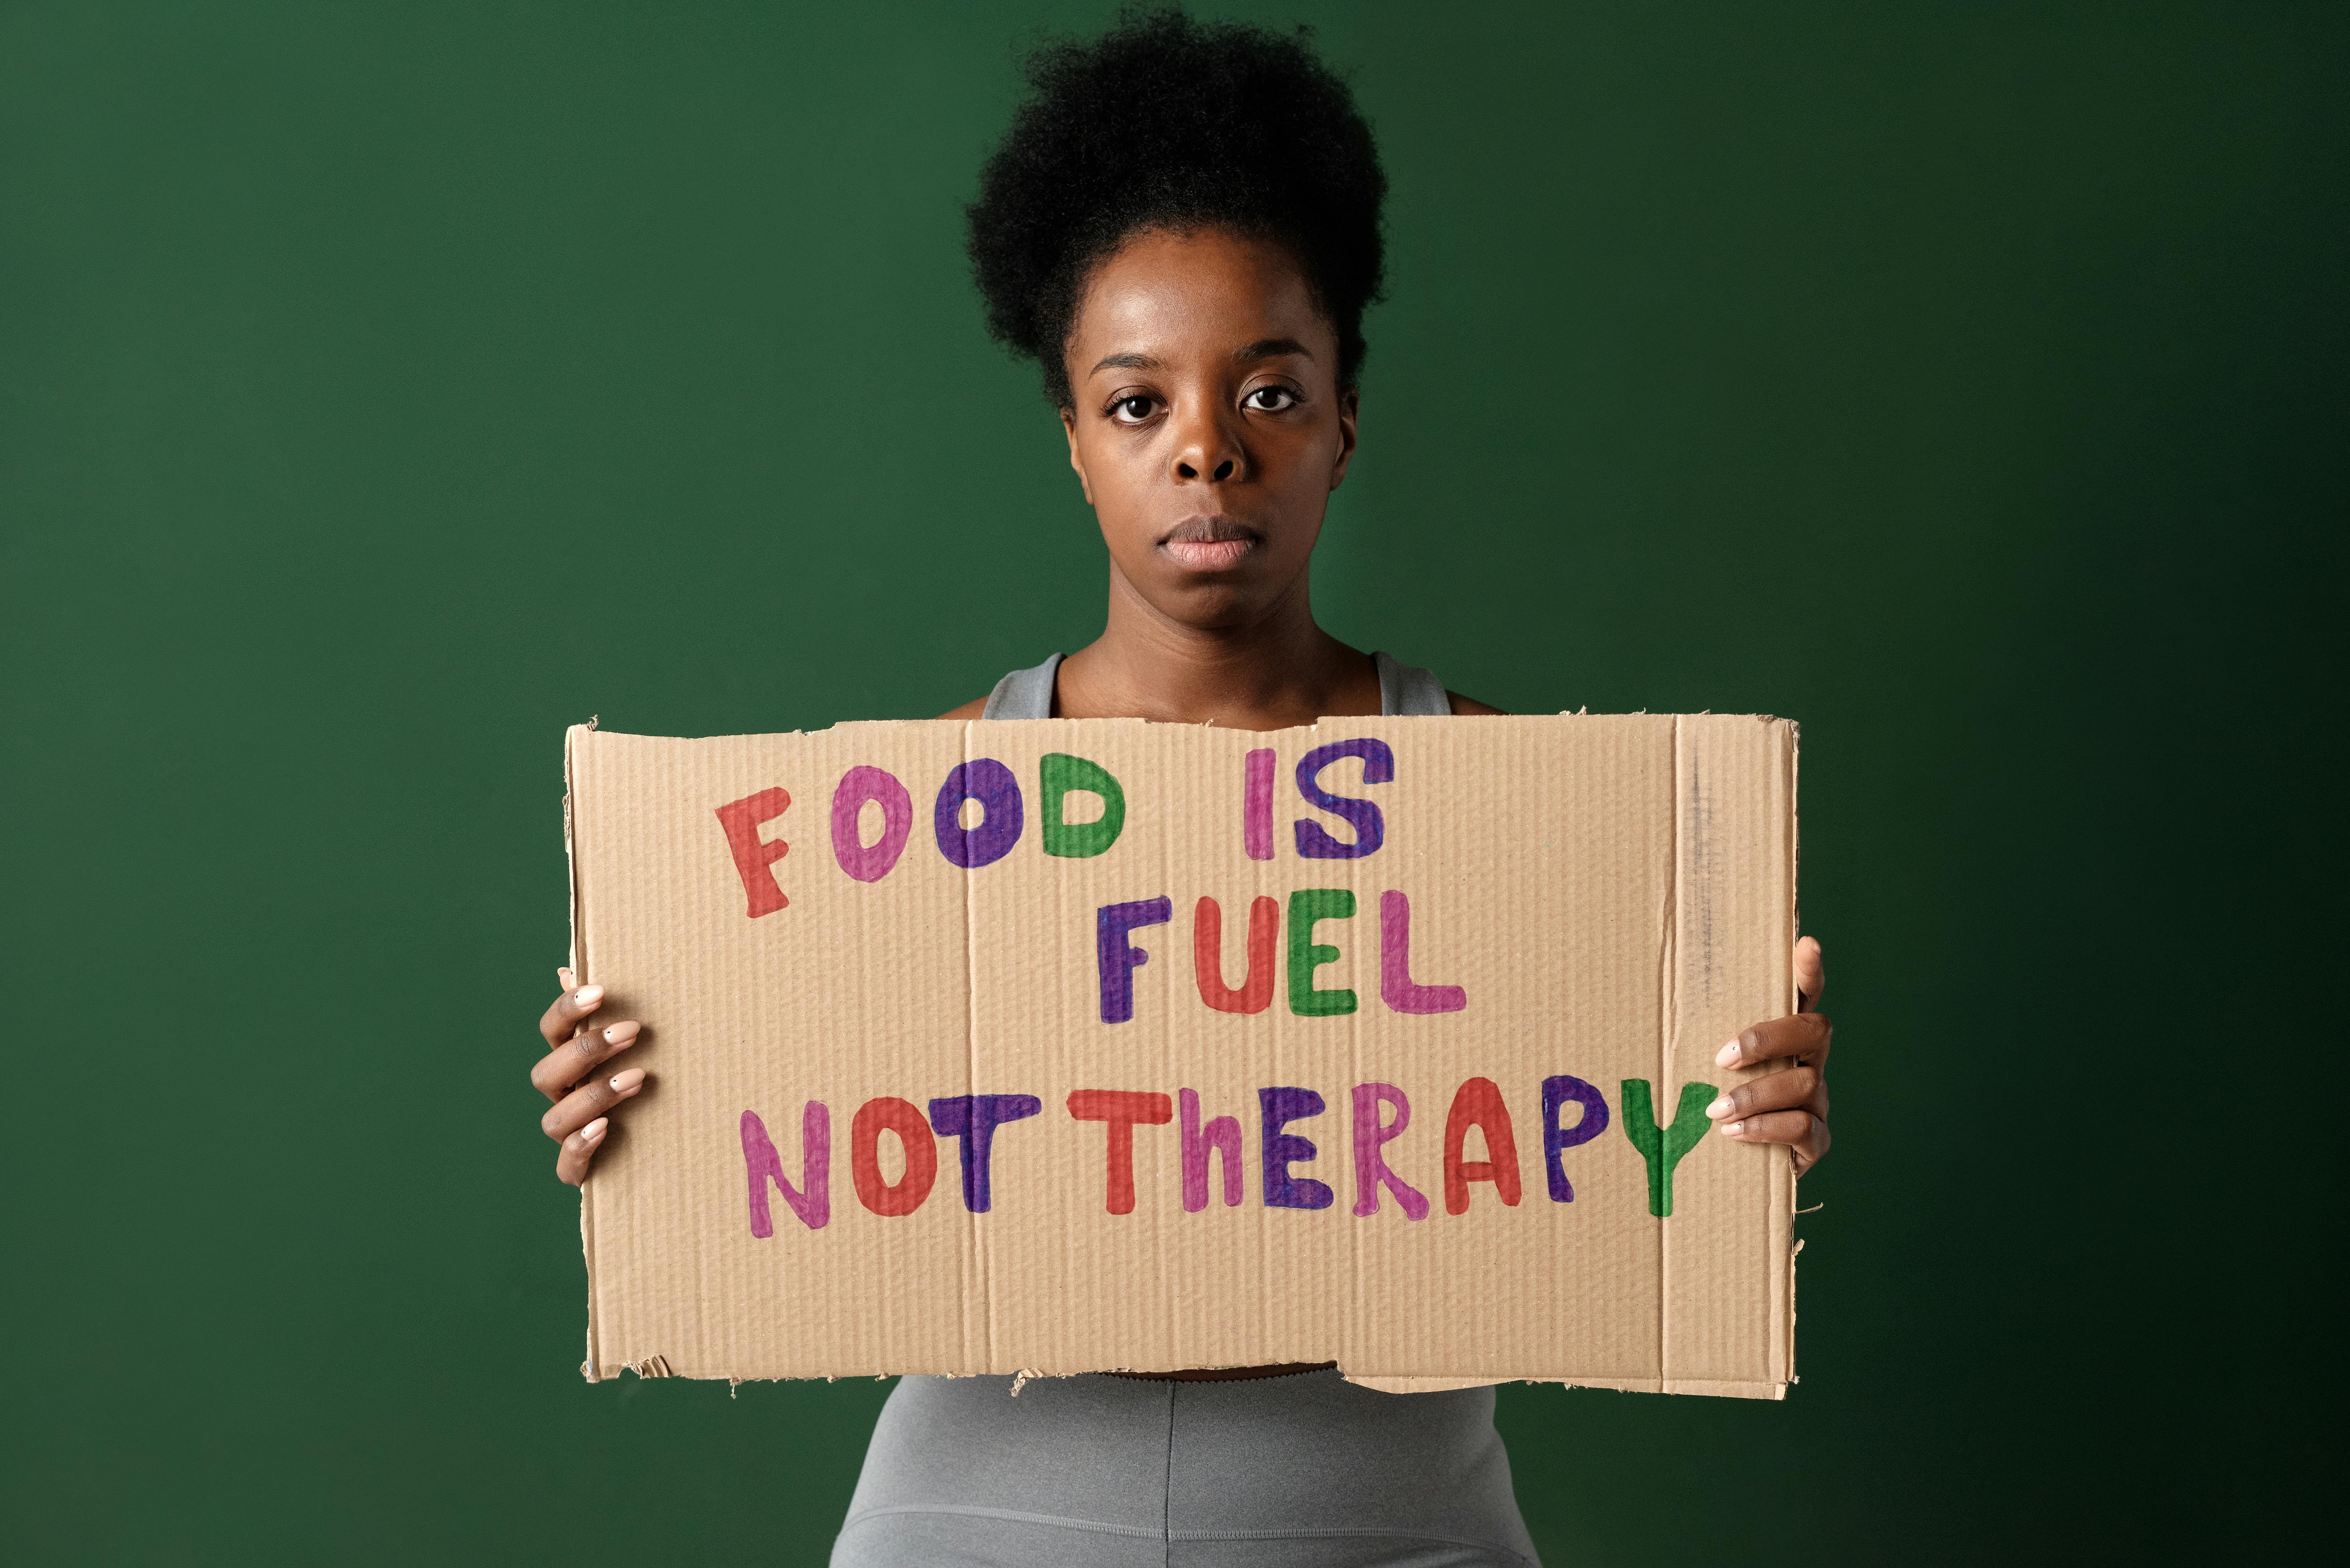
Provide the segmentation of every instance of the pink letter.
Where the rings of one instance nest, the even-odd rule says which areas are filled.
[[[876,882],[893,869],[909,838],[913,815],[910,796],[905,786],[888,771],[862,764],[847,771],[837,788],[831,806],[831,836],[837,861],[849,876],[862,882]],[[859,821],[863,805],[869,801],[879,805],[883,812],[883,831],[879,840],[869,847],[862,844]]]
[[[1381,961],[1381,997],[1394,1012],[1411,1014],[1442,1013],[1465,1009],[1465,988],[1450,985],[1419,985],[1411,980],[1409,971],[1410,910],[1405,893],[1389,889],[1381,895],[1382,949]]]
[[[1179,1090],[1184,1209],[1194,1213],[1205,1208],[1209,1200],[1208,1154],[1212,1147],[1222,1158],[1224,1205],[1236,1206],[1242,1202],[1242,1137],[1237,1118],[1227,1115],[1211,1119],[1202,1129],[1200,1118],[1201,1099],[1195,1090],[1185,1088]]]
[[[1381,1147],[1402,1133],[1410,1122],[1409,1097],[1397,1086],[1382,1083],[1365,1083],[1353,1088],[1354,1148],[1357,1197],[1352,1213],[1366,1218],[1378,1212],[1379,1185],[1385,1183],[1410,1220],[1423,1220],[1430,1207],[1427,1198],[1395,1174],[1386,1164]],[[1381,1105],[1395,1106],[1399,1115],[1392,1124],[1381,1124]]]
[[[752,1233],[758,1238],[771,1237],[774,1231],[765,1184],[771,1179],[801,1221],[811,1230],[823,1228],[828,1220],[829,1112],[824,1102],[807,1101],[803,1113],[803,1189],[795,1189],[785,1177],[781,1158],[757,1114],[746,1109],[741,1116],[740,1134],[746,1167]]]
[[[1245,759],[1243,839],[1246,855],[1253,860],[1273,859],[1272,802],[1275,753],[1271,748],[1249,751]]]

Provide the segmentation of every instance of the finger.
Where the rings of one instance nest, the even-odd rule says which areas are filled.
[[[558,1179],[567,1184],[577,1186],[581,1184],[595,1153],[608,1130],[608,1118],[598,1117],[565,1139],[559,1150],[556,1165]]]
[[[1825,980],[1823,948],[1816,939],[1808,936],[1799,939],[1794,950],[1794,968],[1801,1002],[1798,1012],[1815,1011],[1825,990]]]
[[[542,1116],[542,1128],[550,1138],[564,1139],[618,1105],[639,1093],[647,1077],[641,1068],[628,1068],[608,1078],[598,1078],[564,1097]]]
[[[601,985],[589,985],[568,989],[551,1004],[539,1023],[540,1033],[550,1048],[559,1045],[571,1037],[577,1024],[599,1007],[606,992]]]
[[[1792,1058],[1812,1066],[1824,1066],[1832,1044],[1833,1023],[1825,1015],[1816,1012],[1803,1012],[1753,1025],[1725,1044],[1717,1054],[1716,1065],[1731,1068],[1747,1067],[1770,1060]]]
[[[1707,1106],[1706,1116],[1716,1122],[1742,1118],[1763,1112],[1802,1109],[1825,1119],[1825,1113],[1824,1077],[1816,1067],[1798,1066],[1770,1074],[1729,1090]]]
[[[586,1029],[536,1061],[529,1074],[533,1085],[552,1101],[580,1082],[599,1064],[636,1043],[641,1027],[634,1021],[621,1021],[603,1027]]]
[[[1825,1158],[1829,1148],[1830,1137],[1824,1125],[1818,1134],[1816,1139],[1797,1144],[1791,1148],[1792,1172],[1796,1178],[1804,1175]]]
[[[1815,1162],[1825,1152],[1830,1140],[1825,1122],[1804,1110],[1770,1112],[1719,1124],[1716,1131],[1722,1137],[1744,1143],[1793,1146],[1807,1153],[1805,1164]]]

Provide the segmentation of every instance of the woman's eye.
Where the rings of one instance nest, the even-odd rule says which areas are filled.
[[[1151,413],[1154,400],[1145,395],[1134,395],[1120,400],[1112,405],[1112,417],[1123,422],[1140,422],[1148,419]]]
[[[1295,393],[1287,389],[1279,387],[1263,387],[1252,391],[1243,400],[1243,406],[1261,411],[1283,411],[1296,405],[1299,400]]]

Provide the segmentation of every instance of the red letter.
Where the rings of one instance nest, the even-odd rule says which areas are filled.
[[[851,1178],[858,1199],[873,1214],[888,1217],[910,1215],[921,1205],[934,1183],[937,1163],[935,1142],[931,1127],[917,1106],[899,1097],[878,1097],[866,1103],[853,1117],[850,1147]],[[903,1148],[905,1171],[894,1186],[883,1182],[878,1159],[878,1138],[884,1129],[897,1134]]]
[[[1212,898],[1201,897],[1195,909],[1194,948],[1196,982],[1203,1001],[1216,1011],[1245,1014],[1260,1012],[1270,1003],[1274,979],[1274,951],[1279,917],[1279,902],[1272,898],[1260,896],[1252,901],[1247,942],[1247,964],[1243,987],[1235,991],[1222,984],[1221,963],[1222,926],[1220,907]]]
[[[1107,1210],[1113,1215],[1128,1214],[1135,1209],[1135,1188],[1132,1166],[1133,1127],[1136,1124],[1162,1125],[1173,1120],[1172,1102],[1166,1094],[1098,1090],[1077,1090],[1068,1096],[1067,1107],[1074,1119],[1107,1123]]]
[[[1515,1206],[1521,1198],[1521,1180],[1510,1117],[1497,1085],[1490,1079],[1475,1076],[1461,1084],[1449,1112],[1445,1135],[1444,1170],[1446,1210],[1458,1216],[1469,1209],[1468,1184],[1472,1181],[1492,1181],[1504,1205]],[[1489,1159],[1467,1162],[1461,1158],[1466,1132],[1472,1124],[1481,1128]]]
[[[761,841],[758,827],[780,815],[790,805],[790,795],[782,788],[771,788],[715,809],[748,898],[748,916],[754,919],[787,907],[788,902],[768,868],[786,853],[789,846],[782,839]]]

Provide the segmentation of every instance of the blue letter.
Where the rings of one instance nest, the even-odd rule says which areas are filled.
[[[1318,1155],[1315,1145],[1308,1138],[1282,1130],[1292,1120],[1318,1116],[1325,1110],[1325,1098],[1314,1090],[1297,1087],[1260,1088],[1263,1199],[1265,1206],[1311,1210],[1327,1208],[1335,1201],[1332,1188],[1317,1179],[1292,1176],[1290,1163],[1311,1161]]]
[[[1370,802],[1336,795],[1320,787],[1319,772],[1342,756],[1361,757],[1366,784],[1390,782],[1395,774],[1392,750],[1381,740],[1364,738],[1334,742],[1310,751],[1299,763],[1295,774],[1300,792],[1310,804],[1350,822],[1357,833],[1354,844],[1340,843],[1315,823],[1301,819],[1295,824],[1296,847],[1300,857],[1313,858],[1355,858],[1367,856],[1378,849],[1383,842],[1383,817],[1378,808]]]
[[[988,865],[1008,854],[1022,834],[1024,810],[1015,777],[1003,763],[993,759],[982,758],[954,766],[937,795],[934,807],[934,832],[941,852],[952,864],[971,870]],[[967,799],[981,802],[983,816],[979,826],[967,831],[960,826],[961,809]]]
[[[1542,1080],[1542,1105],[1545,1166],[1551,1199],[1560,1202],[1573,1202],[1575,1194],[1558,1157],[1564,1150],[1588,1141],[1605,1130],[1609,1121],[1609,1112],[1601,1092],[1586,1081],[1571,1075],[1555,1075]],[[1559,1127],[1560,1112],[1570,1100],[1582,1106],[1577,1123],[1571,1129]]]
[[[1097,950],[1101,1020],[1107,1024],[1129,1021],[1133,1015],[1132,970],[1149,960],[1148,953],[1130,945],[1128,933],[1139,928],[1166,923],[1171,919],[1171,898],[1164,896],[1158,898],[1102,907],[1097,913]]]
[[[1028,1094],[933,1098],[929,1103],[930,1120],[938,1135],[960,1137],[963,1199],[969,1211],[982,1214],[991,1208],[990,1167],[993,1132],[1001,1125],[1038,1115],[1042,1106],[1038,1097]]]

